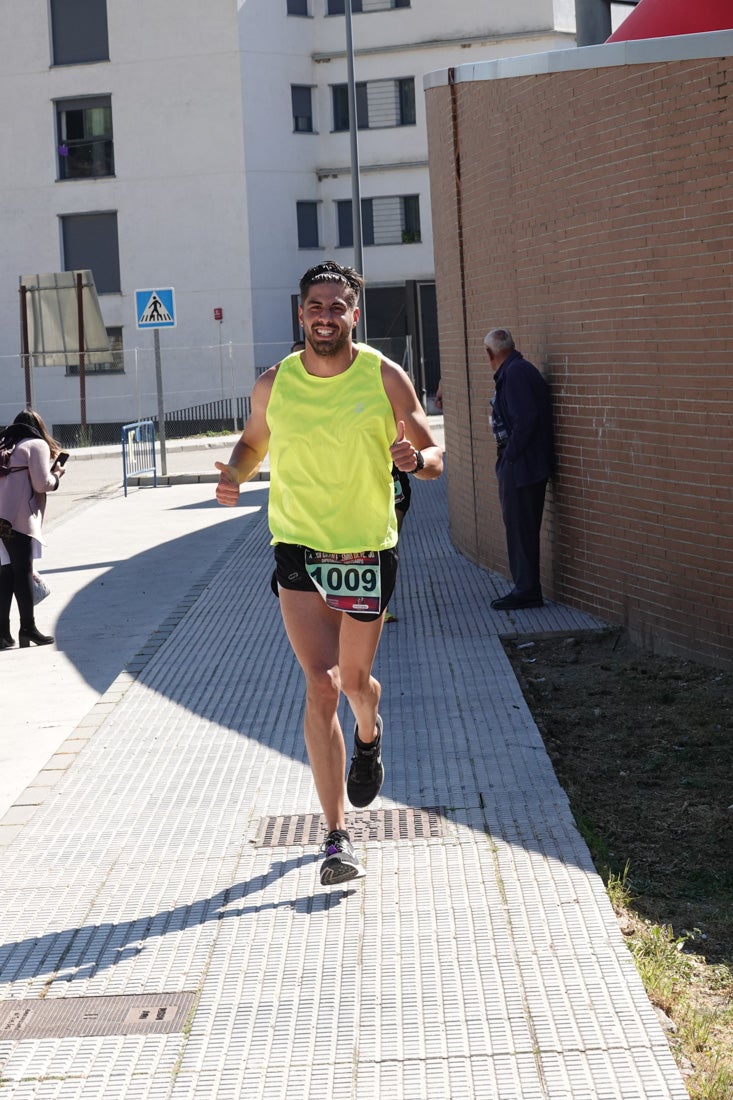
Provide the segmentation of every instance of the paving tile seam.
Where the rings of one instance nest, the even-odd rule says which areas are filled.
[[[529,1083],[528,1055],[495,1057],[487,1055],[418,1058],[413,1056],[355,1060],[346,1058],[335,1062],[320,1060],[268,1064],[262,1061],[230,1065],[221,1070],[158,1070],[156,1075],[145,1075],[150,1084],[138,1094],[142,1097],[195,1097],[204,1099],[246,1096],[298,1100],[328,1096],[373,1098],[378,1095],[402,1097],[406,1100],[444,1099],[447,1095],[456,1100],[595,1100],[602,1096],[607,1100],[674,1100],[688,1096],[684,1091],[670,1092],[658,1078],[644,1080],[626,1058],[622,1067],[610,1064],[617,1059],[580,1055],[568,1073],[547,1055],[543,1059],[555,1080],[546,1087]],[[92,1069],[83,1074],[72,1072],[50,1079],[59,1084],[59,1092],[43,1090],[43,1097],[77,1097],[84,1100],[91,1096],[114,1100],[110,1092],[69,1092],[62,1087],[64,1082],[96,1083],[104,1088],[110,1080],[121,1086],[120,1074],[102,1074]],[[609,1070],[625,1069],[626,1080],[618,1086],[607,1080]],[[15,1077],[12,1083],[31,1084],[48,1078],[37,1074]],[[438,1091],[431,1091],[425,1077],[434,1078],[437,1073],[442,1077]],[[137,1074],[127,1075],[125,1097],[137,1095],[129,1089]],[[358,1080],[358,1093],[354,1093],[346,1082]],[[149,1090],[157,1083],[166,1089],[159,1094]],[[321,1080],[311,1089],[304,1084],[315,1077]],[[602,1092],[597,1091],[598,1081],[608,1081]],[[29,1100],[39,1093],[25,1093]],[[465,1092],[459,1079],[465,1076]],[[507,1087],[509,1078],[513,1079],[511,1090]],[[13,1092],[20,1099],[24,1094]]]
[[[533,1048],[516,1045],[510,1050],[484,1051],[473,1053],[413,1053],[397,1059],[393,1053],[364,1059],[357,1051],[353,1056],[344,1055],[326,1060],[323,1055],[313,1054],[309,1057],[302,1055],[296,1050],[285,1050],[273,1061],[272,1051],[260,1055],[249,1053],[246,1058],[247,1070],[270,1069],[277,1065],[292,1069],[322,1065],[337,1067],[345,1065],[358,1066],[360,1072],[368,1066],[385,1066],[393,1064],[451,1064],[459,1059],[468,1063],[483,1060],[499,1064],[508,1059],[534,1058]],[[586,1045],[580,1046],[545,1046],[538,1053],[543,1057],[555,1055],[562,1057],[592,1057],[597,1054],[613,1056],[617,1054],[637,1056],[653,1052],[652,1047],[644,1044],[626,1045]],[[11,1044],[20,1058],[36,1053],[29,1048],[52,1042],[59,1048],[56,1054],[63,1056],[63,1045],[71,1047],[99,1037],[93,1036],[67,1036],[60,1039],[45,1040],[37,1039],[14,1040]],[[104,1035],[105,1039],[120,1045],[120,1039],[126,1044],[139,1036],[117,1033]],[[172,1067],[167,1072],[189,1077],[203,1073],[203,1069],[188,1067],[178,1070]],[[94,1067],[86,1070],[60,1074],[65,1079],[78,1079],[91,1076]],[[14,1080],[39,1080],[43,1075],[31,1076],[25,1075]],[[181,1032],[169,1032],[167,1037],[172,1044]],[[146,1040],[164,1037],[151,1034],[140,1037]],[[7,1074],[7,1067],[2,1067],[2,1073]],[[0,1058],[3,1053],[0,1043]],[[11,1079],[5,1076],[0,1081]]]
[[[607,1100],[653,1100],[682,1095],[657,1088],[647,1091],[641,1078],[630,1068],[629,1079],[619,1088],[607,1080],[609,1059],[578,1059],[572,1073],[565,1073],[555,1063],[547,1066],[556,1079],[545,1088],[538,1082],[527,1082],[529,1056],[495,1058],[457,1056],[449,1060],[434,1057],[422,1059],[412,1057],[360,1061],[357,1077],[350,1079],[354,1069],[351,1058],[334,1063],[312,1062],[273,1066],[260,1063],[232,1072],[230,1079],[237,1079],[236,1092],[213,1094],[210,1087],[217,1078],[212,1072],[182,1073],[178,1079],[181,1087],[205,1081],[209,1090],[196,1096],[276,1096],[301,1100],[319,1096],[363,1096],[372,1100],[376,1096],[401,1096],[409,1100],[441,1099],[449,1095],[454,1100],[567,1100],[597,1100],[601,1095]],[[306,1079],[311,1082],[315,1071],[320,1086],[315,1092],[305,1086]],[[263,1092],[266,1080],[281,1086],[275,1091]],[[431,1091],[430,1080],[442,1091]],[[598,1092],[599,1083],[604,1080],[607,1084]],[[177,1089],[174,1096],[185,1095]],[[438,1072],[441,1080],[434,1081]]]

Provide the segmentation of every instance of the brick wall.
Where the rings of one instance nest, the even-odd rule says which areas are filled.
[[[488,425],[488,403],[494,388],[481,338],[494,325],[509,326],[520,350],[544,372],[553,390],[560,469],[549,491],[543,534],[543,585],[548,596],[625,625],[646,646],[733,668],[733,58],[661,62],[461,83],[426,91],[452,539],[461,552],[485,567],[507,573],[506,550],[494,475],[494,448]]]

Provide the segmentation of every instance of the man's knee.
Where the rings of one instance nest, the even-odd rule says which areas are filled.
[[[342,688],[345,695],[350,699],[358,698],[366,695],[371,692],[374,682],[373,678],[369,670],[365,669],[354,668],[352,669],[342,669]]]
[[[337,708],[342,685],[341,684],[338,669],[330,669],[320,668],[309,670],[306,674],[306,688],[308,700],[320,709],[333,710]]]

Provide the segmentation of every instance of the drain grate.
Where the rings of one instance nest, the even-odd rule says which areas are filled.
[[[346,814],[346,825],[353,842],[392,840],[428,839],[445,836],[447,824],[442,807],[424,807],[420,808],[401,807],[392,809],[353,811]],[[267,848],[317,845],[322,842],[325,831],[325,819],[319,814],[296,814],[263,818],[255,840],[256,846]]]
[[[20,999],[0,1002],[0,1040],[33,1040],[55,1038],[141,1034],[163,1034],[182,1030],[197,995],[194,991],[172,993],[66,998]]]

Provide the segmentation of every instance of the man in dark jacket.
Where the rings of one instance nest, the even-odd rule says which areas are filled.
[[[495,392],[492,402],[491,424],[497,445],[496,469],[503,520],[505,525],[509,565],[514,585],[510,592],[490,604],[495,610],[510,610],[543,606],[540,576],[540,532],[547,482],[554,466],[553,423],[549,388],[539,371],[516,350],[511,333],[503,328],[495,328],[486,335],[484,343],[494,374]]]

